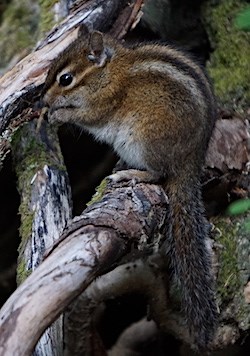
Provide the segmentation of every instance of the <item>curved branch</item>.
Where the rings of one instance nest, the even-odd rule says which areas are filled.
[[[93,345],[101,344],[95,326],[96,322],[101,315],[100,310],[100,305],[107,300],[115,298],[129,293],[130,295],[134,293],[146,297],[150,307],[150,314],[153,315],[158,325],[162,324],[167,320],[168,312],[170,305],[168,295],[168,284],[165,277],[167,277],[167,261],[166,256],[157,255],[145,257],[144,255],[140,258],[124,264],[120,265],[111,271],[92,282],[85,292],[83,293],[70,305],[65,314],[65,355],[71,356],[76,355],[88,355],[93,354]]]
[[[133,187],[117,187],[107,191],[103,199],[87,208],[83,215],[76,220],[68,230],[61,241],[45,260],[23,283],[12,295],[0,311],[0,355],[12,354],[19,355],[26,355],[30,353],[44,330],[55,320],[71,301],[85,289],[93,279],[102,274],[123,256],[129,252],[132,244],[142,247],[149,243],[150,236],[157,236],[156,246],[158,245],[162,227],[167,225],[166,219],[167,215],[167,198],[163,190],[159,186],[138,184]]]

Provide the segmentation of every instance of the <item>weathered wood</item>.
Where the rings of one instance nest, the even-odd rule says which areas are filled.
[[[76,231],[73,224],[68,231],[68,236],[64,238],[45,260],[19,287],[12,295],[0,311],[0,355],[26,355],[31,352],[41,334],[60,314],[71,301],[90,284],[93,279],[100,275],[116,261],[129,252],[132,243],[144,248],[152,237],[157,236],[157,245],[159,245],[159,239],[162,233],[162,226],[167,226],[166,220],[167,214],[167,197],[159,186],[138,184],[133,187],[123,187],[110,190],[99,203],[95,203],[86,209],[85,213],[75,221]]]
[[[166,279],[162,278],[163,275],[167,276],[166,270],[167,260],[162,256],[156,254],[153,256],[138,258],[131,262],[119,266],[96,280],[70,305],[65,314],[66,323],[65,338],[65,356],[82,355],[93,355],[94,344],[101,344],[96,331],[94,320],[98,320],[96,313],[101,304],[107,300],[116,298],[123,295],[135,293],[140,295],[146,297],[149,304],[151,317],[154,315],[159,327],[168,320],[167,316],[169,308],[167,293],[167,283]],[[130,339],[137,340],[134,336]]]
[[[55,147],[54,143],[58,141],[56,132],[48,130],[43,138],[41,132],[45,133],[44,123],[41,130],[37,133],[33,123],[20,132],[25,132],[23,137],[18,133],[20,139],[15,139],[14,157],[17,164],[17,172],[22,203],[20,208],[22,223],[20,231],[22,240],[19,257],[18,276],[19,283],[39,265],[44,253],[57,239],[69,219],[71,210],[69,202],[70,196],[65,167],[60,171],[63,166],[63,161],[58,152],[54,152],[55,157],[50,157],[50,146]],[[125,0],[90,1],[78,1],[78,6],[74,6],[73,11],[62,23],[49,33],[45,40],[40,42],[35,51],[19,63],[0,80],[0,134],[0,165],[10,150],[13,137],[19,126],[28,121],[33,120],[36,115],[31,109],[34,103],[39,97],[40,87],[44,80],[50,61],[58,55],[76,36],[76,27],[83,22],[91,27],[104,30],[111,25],[115,18],[118,22],[120,12],[122,12],[124,23],[131,18],[130,13],[135,17],[139,7],[134,10],[134,6],[138,1],[132,1],[129,5]],[[58,355],[62,353],[63,340],[62,329],[62,318],[53,327],[46,331],[36,348],[36,354],[43,355]],[[26,153],[26,148],[32,146],[34,150]],[[123,14],[123,9],[127,9],[125,16]],[[41,157],[37,156],[37,147]],[[59,160],[55,162],[54,158]]]
[[[17,277],[19,284],[23,282],[25,278],[37,268],[44,256],[44,252],[50,248],[59,238],[63,230],[68,223],[72,216],[71,201],[71,191],[66,169],[60,149],[56,127],[52,127],[44,121],[38,130],[37,121],[32,121],[24,125],[16,134],[12,143],[12,153],[15,163],[15,167],[18,180],[18,188],[20,195],[21,202],[19,210],[21,217],[21,224],[20,228],[21,242],[19,250]],[[62,355],[63,345],[63,320],[61,316],[43,335],[36,347],[36,355]]]
[[[116,252],[116,246],[118,259],[130,249],[125,240],[117,239],[116,230],[119,226],[116,208],[109,215],[113,220],[115,233],[110,235],[110,230],[101,230],[101,226],[106,223],[106,216],[102,219],[97,217],[103,213],[99,211],[94,222],[99,222],[100,228],[97,228],[95,243],[101,248],[99,257],[105,256],[106,262],[97,260],[93,261],[88,249],[92,240],[88,233],[71,246],[71,237],[81,234],[81,218],[74,223],[69,238],[69,245],[66,240],[59,243],[59,254],[55,250],[48,259],[51,263],[47,263],[33,278],[34,286],[30,285],[29,278],[26,285],[27,289],[18,289],[6,304],[0,332],[0,351],[6,355],[19,354],[14,352],[26,352],[22,348],[27,340],[27,350],[31,350],[42,331],[51,323],[65,306],[97,275],[104,273],[105,268],[112,268],[112,262],[117,260],[112,254]],[[99,10],[105,7],[105,11],[111,11],[112,3],[118,5],[118,1],[86,1],[80,7],[76,7],[77,19],[72,16],[65,20],[62,25],[51,32],[47,39],[39,44],[36,51],[21,62],[8,74],[0,79],[0,114],[0,130],[4,129],[6,143],[12,135],[9,124],[25,107],[29,108],[36,99],[50,62],[76,35],[75,28],[80,21],[95,21],[93,16],[104,16],[101,27],[94,26],[103,30],[110,20],[109,13]],[[250,324],[249,315],[249,301],[246,288],[249,265],[246,253],[249,249],[249,233],[239,231],[239,226],[243,225],[244,219],[238,219],[221,218],[217,223],[219,234],[218,242],[219,248],[219,268],[229,260],[236,259],[231,269],[226,270],[220,280],[218,288],[219,292],[219,303],[224,325],[220,330],[217,342],[217,347],[224,347],[238,339],[242,330],[247,330]],[[249,147],[246,142],[249,138],[249,123],[233,119],[218,122],[212,142],[207,162],[208,166],[223,172],[223,176],[231,174],[230,169],[238,169],[238,177],[242,169],[246,177],[249,172]],[[172,318],[168,318],[168,328],[162,330],[173,332],[181,339],[188,342],[188,339],[181,324],[184,321],[174,314]],[[116,37],[124,30],[124,15],[126,19],[126,6],[128,2],[122,1],[122,9],[114,13],[122,13],[122,17],[117,22]],[[49,174],[48,167],[42,166],[39,174],[35,176],[35,184],[47,184]],[[73,254],[78,257],[80,247],[82,262],[93,263],[85,275],[80,275],[84,268],[79,261],[73,261]],[[98,240],[103,231],[118,243],[114,247],[107,237],[108,242]],[[95,7],[96,12],[88,12],[86,5],[91,3],[99,4],[101,8]],[[130,215],[123,222],[130,230]],[[110,249],[111,259],[106,258],[105,248]],[[228,250],[228,241],[232,240],[233,235],[234,245]],[[138,225],[141,229],[149,222],[145,220]],[[144,194],[137,196],[136,202],[143,200]],[[61,262],[66,264],[66,269],[60,269]],[[66,245],[73,250],[60,249]],[[132,23],[136,18],[135,14],[131,14]],[[73,272],[73,277],[63,275]],[[132,210],[136,207],[128,205],[127,208]],[[98,261],[101,269],[96,270]],[[231,231],[226,231],[225,227],[230,227]],[[72,279],[77,283],[72,287]],[[139,0],[132,3],[138,6]],[[104,298],[104,289],[100,293]],[[55,267],[55,274],[50,268]],[[72,271],[69,267],[68,263],[73,267]],[[17,119],[15,126],[20,124]],[[159,318],[158,312],[154,319]],[[80,11],[85,8],[86,13]],[[117,282],[113,274],[113,281]],[[43,277],[40,284],[39,277]],[[51,295],[52,301],[47,297]],[[221,228],[221,223],[226,225]],[[223,256],[228,251],[227,257]],[[64,250],[68,255],[64,256]],[[237,250],[237,258],[234,257]],[[81,250],[87,247],[86,251]],[[117,294],[119,289],[117,285]]]

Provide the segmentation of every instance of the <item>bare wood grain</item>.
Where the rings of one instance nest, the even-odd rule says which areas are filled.
[[[30,353],[44,330],[56,319],[69,303],[87,287],[93,279],[102,274],[123,256],[129,252],[132,243],[143,247],[154,234],[159,238],[160,230],[166,223],[167,196],[159,186],[138,184],[133,187],[125,187],[109,189],[101,201],[90,206],[81,217],[76,220],[66,233],[65,237],[46,259],[20,286],[12,295],[0,311],[0,355],[26,355]],[[77,229],[73,228],[76,223]]]

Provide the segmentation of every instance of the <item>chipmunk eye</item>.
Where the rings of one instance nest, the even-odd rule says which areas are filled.
[[[73,80],[73,75],[70,73],[64,73],[66,74],[62,74],[59,79],[59,85],[60,85],[65,87],[71,84]]]

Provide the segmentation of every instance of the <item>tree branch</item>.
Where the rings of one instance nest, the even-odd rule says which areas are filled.
[[[150,317],[154,316],[154,320],[158,321],[158,327],[161,324],[160,319],[166,321],[166,316],[170,307],[168,303],[169,300],[167,290],[167,261],[166,256],[157,255],[145,257],[145,253],[141,258],[137,258],[133,261],[121,265],[96,280],[70,305],[65,314],[66,323],[65,340],[65,355],[93,354],[94,344],[101,344],[100,340],[96,341],[98,337],[95,324],[97,324],[102,314],[99,310],[101,305],[109,299],[113,299],[126,294],[136,294],[146,298],[150,308]]]
[[[60,314],[71,301],[78,295],[98,276],[102,274],[123,256],[129,252],[132,244],[141,249],[149,243],[153,236],[157,237],[155,244],[159,247],[159,237],[163,238],[161,228],[166,226],[167,208],[167,198],[163,190],[159,186],[138,184],[133,187],[119,187],[108,191],[100,202],[94,204],[87,208],[83,215],[72,224],[59,244],[46,259],[21,285],[13,294],[2,308],[0,314],[0,355],[12,354],[19,355],[25,355],[31,352],[42,333]]]
[[[6,303],[0,313],[0,355],[23,355],[30,352],[47,326],[51,324],[72,300],[84,290],[96,278],[120,263],[123,256],[131,257],[129,254],[133,246],[138,250],[153,252],[161,243],[156,238],[163,238],[162,226],[166,226],[167,202],[165,195],[158,186],[137,185],[132,187],[109,187],[101,201],[90,206],[83,215],[75,220],[61,237],[59,232],[51,233],[53,243],[59,237],[56,248],[51,242],[45,241],[46,247],[53,250],[42,264],[17,290]],[[30,110],[37,98],[51,60],[76,37],[76,27],[80,22],[91,23],[98,29],[109,29],[116,18],[115,24],[111,30],[118,37],[125,34],[129,24],[136,22],[141,1],[137,0],[133,2],[109,0],[90,0],[75,8],[72,14],[59,26],[52,31],[37,47],[36,51],[27,57],[8,73],[0,79],[0,148],[0,155],[6,155],[10,148],[9,142],[17,128],[25,121],[33,120],[36,114]],[[219,233],[217,238],[219,261],[218,297],[222,321],[225,325],[220,329],[217,339],[217,347],[224,347],[239,338],[240,332],[247,329],[250,324],[249,317],[249,299],[243,295],[247,281],[249,270],[245,253],[249,250],[249,234],[238,227],[244,225],[245,217],[237,219],[222,217],[217,223]],[[249,124],[242,119],[218,120],[207,158],[207,165],[215,169],[221,185],[231,183],[225,183],[224,177],[234,174],[242,182],[249,187],[245,182],[249,181],[249,148],[246,143],[249,138]],[[154,314],[154,318],[164,331],[171,331],[187,342],[188,338],[179,315],[170,313],[168,318],[158,310]],[[42,165],[36,173],[32,170],[32,176],[25,182],[39,188],[49,182],[49,176],[54,174],[53,168]],[[123,279],[116,291],[117,295],[123,291],[121,284],[126,281],[129,285],[129,279],[124,272]],[[144,293],[155,283],[149,280],[149,286],[145,285]],[[114,271],[110,278],[117,283]],[[105,301],[105,287],[101,293]],[[80,311],[80,301],[75,302]],[[27,116],[21,113],[25,108]],[[243,189],[243,195],[250,191]],[[70,344],[69,351],[75,346]],[[49,196],[55,199],[55,193]],[[35,229],[39,228],[41,219]],[[164,303],[158,305],[163,309]],[[44,212],[44,207],[39,211]]]

